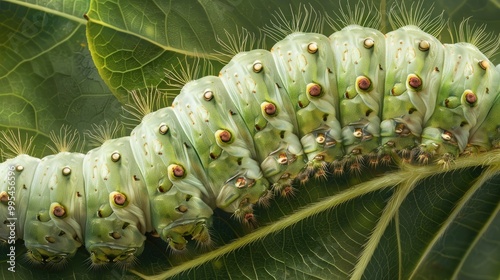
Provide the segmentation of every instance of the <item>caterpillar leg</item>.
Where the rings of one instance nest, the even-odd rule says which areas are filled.
[[[90,259],[93,267],[96,267],[109,264],[119,264],[122,266],[126,267],[133,264],[136,259],[136,255],[142,254],[142,250],[138,252],[136,248],[117,247],[105,246],[92,246],[88,248],[91,253]]]
[[[162,196],[158,196],[152,203],[153,209],[153,213],[162,213],[155,217],[155,227],[161,238],[168,243],[170,247],[175,251],[185,250],[187,242],[185,237],[190,236],[194,240],[203,244],[208,244],[211,240],[210,235],[208,230],[213,212],[210,206],[206,204],[203,200],[197,197],[173,188]]]
[[[190,221],[177,221],[171,224],[171,226],[164,228],[160,236],[164,240],[166,240],[172,250],[181,251],[185,249],[187,242],[184,236],[191,236],[192,239],[195,240],[201,244],[209,244],[211,240],[209,232],[208,227],[207,221],[202,219],[198,219]]]
[[[71,255],[64,253],[55,253],[49,249],[43,248],[32,248],[27,251],[27,261],[36,264],[54,266],[64,265],[68,260]]]
[[[86,247],[91,256],[90,257],[92,267],[110,264],[117,264],[121,266],[126,267],[133,264],[137,256],[141,254],[144,248],[144,243],[146,236],[142,235],[135,225],[131,225],[116,218],[114,214],[109,215],[109,216],[93,220],[88,226],[86,242]]]

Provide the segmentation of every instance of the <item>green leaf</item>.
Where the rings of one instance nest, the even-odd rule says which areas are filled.
[[[48,135],[52,131],[59,131],[63,123],[81,131],[107,118],[115,118],[121,111],[119,102],[114,98],[96,70],[88,49],[85,34],[85,21],[82,16],[88,8],[88,1],[29,1],[25,2],[15,1],[0,1],[0,130],[17,129],[35,137],[36,148],[35,155],[42,156],[50,153],[45,146],[49,141]]]
[[[368,181],[364,178],[352,186],[341,178],[324,183],[310,182],[300,192],[299,201],[280,199],[259,218],[270,223],[224,246],[148,279],[161,279],[183,273],[176,278],[182,279],[219,277],[224,279],[245,277],[251,279],[277,277],[315,279],[395,279],[424,278],[449,279],[454,278],[497,279],[500,274],[500,248],[497,237],[493,237],[500,229],[499,217],[500,199],[499,152],[492,152],[477,158],[462,158],[447,172],[431,167],[403,166],[402,170],[389,173]],[[154,266],[140,267],[136,270],[154,274],[169,266],[157,262]],[[294,207],[296,212],[287,212]],[[477,168],[478,162],[485,164]]]
[[[122,3],[118,1],[92,1],[88,15],[87,34],[93,57],[99,72],[121,102],[128,102],[127,90],[134,88],[141,88],[156,87],[162,89],[168,88],[164,74],[166,68],[178,66],[185,56],[192,58],[203,58],[207,60],[219,69],[221,65],[218,61],[223,58],[217,51],[221,46],[216,42],[216,38],[226,39],[226,31],[230,34],[236,34],[240,27],[244,27],[250,32],[259,33],[263,19],[276,9],[276,4],[261,0],[250,3],[244,3],[240,0],[232,1],[161,1],[149,0],[138,2]],[[257,8],[265,3],[267,9]]]
[[[361,176],[351,174],[326,180],[312,180],[304,186],[297,184],[295,196],[287,198],[276,197],[269,208],[257,208],[256,215],[260,226],[255,231],[238,223],[226,213],[216,212],[212,228],[215,250],[209,250],[190,244],[189,253],[173,254],[160,239],[150,238],[135,270],[145,275],[168,273],[182,279],[237,278],[304,278],[308,279],[355,278],[384,279],[463,278],[496,279],[500,277],[499,211],[500,197],[499,152],[491,152],[478,157],[460,160],[446,173],[434,166],[385,169],[363,169]],[[256,34],[271,21],[273,12],[280,8],[289,19],[291,14],[288,1],[116,1],[4,1],[0,5],[0,130],[14,128],[37,136],[38,155],[45,155],[43,148],[50,130],[58,130],[62,124],[70,124],[81,131],[106,119],[118,119],[121,113],[120,102],[130,104],[127,91],[152,87],[166,90],[168,86],[164,76],[165,69],[178,69],[185,56],[207,58],[218,71],[221,48],[214,38],[226,39],[225,30],[234,35],[243,27]],[[88,253],[82,248],[62,271],[46,271],[31,266],[24,261],[25,248],[17,242],[16,259],[16,273],[7,272],[7,247],[0,248],[0,273],[6,279],[137,279],[135,274],[115,268],[96,272],[88,270]],[[437,11],[443,10],[455,23],[474,12],[475,18],[491,22],[490,29],[498,26],[498,12],[500,8],[494,1],[458,1],[440,0],[434,4]],[[295,11],[300,3],[310,4],[318,11],[338,11],[338,1],[289,1]],[[268,48],[273,45],[269,38],[266,41]],[[323,34],[331,34],[326,27]],[[82,17],[86,12],[88,21]]]

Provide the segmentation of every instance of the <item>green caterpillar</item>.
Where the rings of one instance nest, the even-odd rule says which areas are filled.
[[[358,171],[367,160],[371,165],[398,157],[411,161],[435,161],[446,166],[460,155],[490,150],[498,147],[500,118],[496,117],[500,103],[500,67],[496,67],[474,46],[468,43],[446,44],[415,26],[406,26],[385,35],[376,29],[352,25],[328,37],[312,33],[294,33],[277,43],[270,51],[260,50],[239,53],[220,72],[219,76],[209,76],[187,83],[171,106],[146,115],[130,136],[111,140],[85,154],[64,152],[40,159],[21,154],[0,164],[0,218],[0,238],[9,243],[9,201],[28,206],[26,210],[16,212],[16,236],[24,238],[30,259],[39,264],[59,263],[72,257],[80,246],[87,247],[93,265],[112,263],[130,265],[143,250],[145,233],[154,231],[175,250],[185,250],[187,236],[201,243],[210,242],[210,219],[216,207],[233,214],[244,222],[253,222],[253,205],[268,201],[274,192],[286,195],[296,180],[304,181],[311,176],[323,176],[332,168],[334,172]]]

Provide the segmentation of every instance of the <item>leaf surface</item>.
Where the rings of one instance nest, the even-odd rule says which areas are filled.
[[[58,131],[64,123],[82,131],[110,116],[117,116],[121,111],[119,102],[111,95],[109,90],[97,72],[89,52],[85,32],[86,27],[83,15],[89,7],[86,0],[76,1],[29,1],[25,2],[15,1],[0,1],[0,130],[15,129],[36,137],[35,144],[37,149],[35,155],[42,156],[50,153],[45,146],[49,141],[49,132]]]

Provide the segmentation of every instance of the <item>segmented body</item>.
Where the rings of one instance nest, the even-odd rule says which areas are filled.
[[[0,164],[1,180],[1,220],[8,220],[8,200],[15,196],[17,205],[27,205],[26,211],[17,211],[17,236],[24,238],[31,257],[41,263],[59,262],[72,256],[80,245],[85,244],[94,264],[113,262],[129,263],[143,251],[144,233],[154,230],[175,250],[185,249],[186,235],[200,242],[210,241],[209,229],[213,208],[220,208],[246,221],[253,219],[253,206],[270,198],[272,190],[285,195],[295,180],[306,180],[312,173],[320,177],[331,167],[336,172],[360,169],[365,158],[372,163],[400,155],[409,160],[429,161],[435,160],[448,164],[462,153],[489,150],[497,146],[500,118],[496,118],[500,104],[500,71],[475,47],[469,44],[441,44],[437,39],[414,26],[407,26],[384,35],[378,30],[352,25],[328,37],[311,33],[294,33],[277,43],[271,51],[257,50],[238,54],[221,70],[219,77],[209,76],[187,83],[171,107],[161,109],[146,116],[128,137],[110,140],[85,155],[77,153],[61,153],[41,160],[22,155]],[[0,224],[0,238],[8,240],[8,222]],[[9,186],[11,181],[15,187],[15,194]]]

